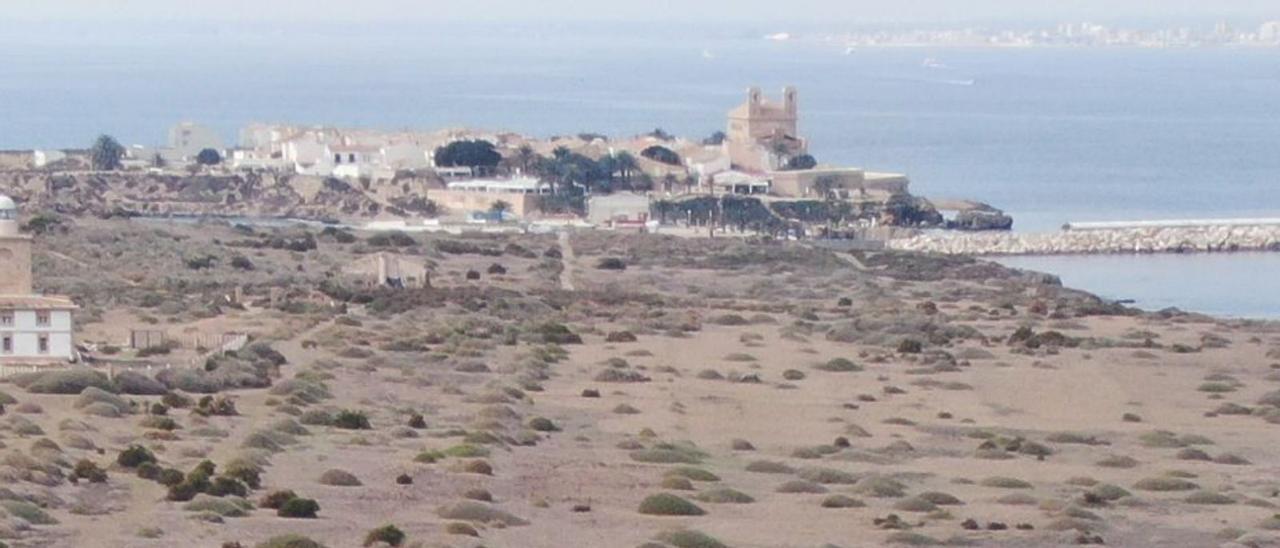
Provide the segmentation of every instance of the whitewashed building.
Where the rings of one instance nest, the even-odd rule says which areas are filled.
[[[67,159],[65,151],[49,149],[51,150],[37,150],[33,152],[33,163],[36,168],[43,168],[49,165]]]
[[[172,149],[177,155],[190,161],[194,161],[197,155],[204,149],[213,149],[221,155],[224,149],[224,144],[220,136],[212,129],[190,122],[183,122],[170,129],[168,143],[168,148]]]
[[[19,232],[18,211],[14,200],[0,194],[0,365],[34,365],[64,363],[75,359],[73,311],[77,308],[69,298],[34,294],[31,264],[32,238]]]

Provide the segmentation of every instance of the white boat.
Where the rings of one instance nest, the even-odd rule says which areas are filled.
[[[765,38],[766,40],[779,41],[786,41],[791,39],[791,35],[786,32],[777,33],[766,35]]]
[[[948,68],[946,65],[934,58],[930,57],[925,59],[922,63],[922,67],[929,68],[939,69]]]

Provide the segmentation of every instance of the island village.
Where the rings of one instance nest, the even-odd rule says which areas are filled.
[[[969,245],[1010,246],[1009,216],[979,203],[932,200],[910,194],[907,176],[823,164],[808,153],[795,89],[771,99],[753,88],[717,134],[691,142],[659,131],[626,140],[591,134],[545,139],[470,131],[415,133],[255,125],[229,150],[212,131],[179,124],[165,147],[122,146],[106,136],[85,150],[0,152],[0,547],[252,548],[637,546],[671,548],[978,545],[1239,546],[1272,546],[1280,521],[1273,430],[1280,421],[1280,330],[1273,323],[1219,319],[1173,309],[1148,313],[1063,286],[1056,278],[967,257]],[[1088,246],[1106,231],[1071,230]]]
[[[968,229],[1008,229],[1013,220],[985,204],[955,201],[937,204],[910,194],[907,175],[822,164],[810,154],[800,130],[799,92],[788,86],[777,99],[766,97],[759,88],[748,89],[744,102],[729,112],[726,129],[695,141],[658,131],[624,140],[596,134],[536,139],[520,135],[461,129],[424,132],[255,124],[242,129],[239,146],[228,149],[215,131],[190,122],[170,129],[167,147],[118,146],[111,153],[120,159],[96,166],[91,151],[47,150],[0,154],[0,167],[60,173],[73,177],[113,174],[124,177],[202,177],[173,194],[173,183],[113,190],[107,177],[101,206],[136,215],[202,215],[290,217],[356,222],[369,229],[428,230],[482,230],[481,223],[536,229],[563,226],[652,231],[694,226],[795,236],[861,231],[861,237],[885,238],[875,227],[950,227]],[[12,191],[33,201],[33,207],[76,208],[74,197],[18,183]],[[321,203],[332,194],[347,194],[335,208]],[[938,212],[945,207],[955,214],[949,222]],[[242,193],[232,187],[252,178]],[[276,194],[281,200],[261,200],[262,194]]]

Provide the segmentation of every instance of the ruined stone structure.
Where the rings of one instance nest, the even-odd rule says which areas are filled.
[[[430,286],[430,270],[421,262],[390,253],[380,252],[359,258],[345,266],[342,270],[343,275],[358,285],[369,287],[421,288]]]

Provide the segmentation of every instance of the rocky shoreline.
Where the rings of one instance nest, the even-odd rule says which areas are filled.
[[[931,232],[921,233],[909,238],[888,240],[885,245],[888,249],[956,255],[1050,255],[1073,254],[1162,253],[1230,252],[1235,251],[1280,251],[1280,226],[1199,226],[1193,227],[1125,228],[1098,230],[1069,230],[1047,233],[973,233]]]

